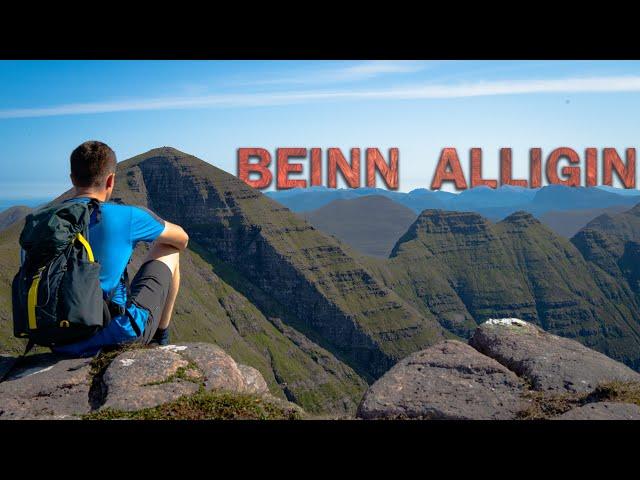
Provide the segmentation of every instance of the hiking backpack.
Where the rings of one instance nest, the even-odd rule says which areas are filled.
[[[87,202],[68,202],[44,207],[27,216],[19,241],[24,253],[24,260],[12,283],[13,323],[15,337],[29,339],[28,349],[34,344],[49,347],[73,343],[91,336],[105,326],[110,319],[100,283],[100,264],[95,261],[89,241],[88,231],[91,216],[94,212],[99,222],[100,205],[97,200]]]

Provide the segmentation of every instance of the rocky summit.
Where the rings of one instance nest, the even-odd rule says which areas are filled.
[[[519,319],[488,320],[478,328],[469,344],[456,340],[447,340],[406,356],[372,385],[360,400],[357,419],[478,420],[552,419],[565,420],[621,420],[640,419],[640,374],[574,341],[557,337]],[[127,346],[87,359],[62,357],[49,353],[34,353],[16,364],[17,357],[0,356],[0,374],[8,371],[9,375],[0,385],[0,419],[266,419],[353,418],[357,415],[319,415],[305,412],[300,406],[273,395],[266,380],[257,369],[237,362],[217,345],[201,342],[189,342],[161,347]]]
[[[365,419],[442,419],[479,420],[545,418],[572,419],[638,419],[640,410],[640,375],[626,366],[585,347],[578,342],[549,334],[534,325],[518,319],[488,320],[476,330],[469,344],[456,341],[446,341],[415,353],[402,360],[369,388],[358,410],[358,417]]]
[[[219,347],[204,343],[187,343],[154,348],[125,348],[101,355],[94,359],[64,358],[50,353],[30,355],[12,368],[9,375],[0,385],[0,419],[70,419],[93,418],[135,418],[143,414],[142,418],[162,418],[160,407],[165,409],[166,418],[194,418],[194,401],[226,402],[226,418],[299,418],[303,412],[298,406],[274,397],[261,374],[254,368],[237,363]],[[3,356],[0,362],[0,372],[15,364],[16,357]],[[222,413],[214,411],[204,418],[225,418]],[[247,412],[243,404],[248,402],[252,404],[253,410]],[[185,411],[185,405],[191,409]]]

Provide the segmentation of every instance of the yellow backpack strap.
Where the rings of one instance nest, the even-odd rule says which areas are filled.
[[[78,233],[76,239],[83,245],[87,252],[89,261],[92,263],[95,262],[94,255],[91,247],[89,243],[85,237],[80,233]]]
[[[37,273],[33,278],[33,280],[28,292],[27,300],[28,314],[28,322],[29,328],[33,330],[37,328],[36,315],[36,310],[38,295],[38,289],[42,273],[45,268],[40,268]]]

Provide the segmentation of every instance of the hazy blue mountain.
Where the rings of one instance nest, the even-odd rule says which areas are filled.
[[[619,188],[607,186],[598,186],[599,189],[613,193],[617,193],[617,194],[621,195],[640,196],[640,190],[635,189],[631,189]]]
[[[300,213],[302,217],[322,232],[333,235],[362,253],[383,258],[387,258],[396,242],[407,230],[416,219],[417,215],[414,211],[388,198],[381,196],[364,196],[348,200],[337,200],[316,210]]]
[[[370,188],[350,189],[331,189],[324,187],[268,192],[268,196],[296,212],[305,212],[318,209],[336,200],[347,200],[372,195],[383,196],[411,209],[418,214],[427,209],[454,211],[476,212],[493,221],[498,221],[518,211],[526,211],[539,218],[549,211],[576,211],[586,209],[618,207],[631,207],[640,201],[640,192],[610,187],[570,187],[559,185],[550,185],[537,189],[533,189],[511,186],[502,186],[496,189],[481,187],[466,190],[458,194],[448,192],[417,189],[407,193]]]
[[[508,207],[517,207],[529,204],[539,190],[513,186],[504,186],[494,189],[485,186],[481,186],[463,191],[461,193],[450,199],[450,208],[458,211],[472,209],[480,206],[485,208]]]
[[[419,213],[425,209],[440,209],[445,208],[448,201],[458,195],[452,193],[422,189],[414,190],[408,193],[392,191],[378,188],[336,189],[330,189],[326,187],[313,187],[305,189],[295,189],[266,192],[266,195],[284,205],[294,212],[304,212],[318,209],[336,200],[347,200],[367,196],[381,196],[386,197]]]
[[[543,188],[538,191],[533,199],[534,208],[539,212],[553,210],[569,210],[599,208],[605,208],[617,205],[629,205],[630,207],[638,203],[638,199],[633,196],[618,193],[623,189],[617,189],[616,194],[612,191],[607,191],[597,187],[569,187],[561,185],[551,185]]]
[[[50,201],[50,198],[24,198],[20,199],[16,198],[0,198],[0,212],[7,210],[12,207],[17,206],[24,206],[34,208]]]

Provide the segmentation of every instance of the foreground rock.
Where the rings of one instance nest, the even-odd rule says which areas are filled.
[[[533,325],[517,319],[489,320],[478,327],[468,345],[455,341],[446,341],[411,355],[397,364],[368,389],[357,415],[365,419],[413,418],[420,419],[490,419],[555,418],[564,420],[593,419],[640,419],[640,375],[623,365],[572,340],[561,338],[545,332]]]
[[[253,368],[239,365],[219,347],[205,343],[180,344],[152,349],[141,349],[125,352],[114,359],[103,374],[104,394],[105,400],[101,407],[129,411],[152,407],[175,400],[181,396],[196,393],[202,384],[207,391],[215,390],[242,393],[269,394],[268,388],[261,374]]]
[[[152,407],[175,400],[181,396],[195,393],[198,389],[198,383],[176,377],[177,373],[189,365],[187,360],[175,353],[158,349],[141,349],[123,353],[113,360],[103,375],[104,388],[103,392],[105,399],[101,407],[129,411]]]
[[[471,347],[459,341],[446,341],[413,354],[398,363],[368,390],[358,412],[359,417],[366,419],[374,418],[467,419],[514,419],[518,411],[526,407],[521,395],[524,388],[523,382],[512,372],[497,362],[479,353]]]
[[[584,405],[573,409],[557,417],[556,420],[640,420],[640,406],[634,404],[614,402],[597,402]]]
[[[93,411],[119,411],[130,412],[159,406],[202,391],[209,391],[256,395],[286,409],[302,413],[299,407],[272,396],[262,375],[254,368],[238,364],[218,346],[204,343],[190,343],[165,347],[129,349],[115,354],[114,358],[102,365],[92,359],[70,359],[51,354],[41,354],[29,356],[20,363],[0,385],[0,419],[64,419],[79,418]],[[4,370],[16,360],[12,357],[0,357],[0,371]]]
[[[529,323],[516,319],[487,320],[475,332],[469,343],[480,352],[494,359],[528,381],[534,390],[558,393],[583,393],[592,391],[600,384],[611,381],[631,381],[640,382],[640,375],[626,366],[573,340],[552,335]]]
[[[91,385],[90,370],[91,359],[63,359],[53,354],[38,354],[28,357],[15,368],[4,382],[0,383],[0,419],[11,419],[15,420],[32,419],[67,419],[90,412],[89,393]],[[7,365],[16,359],[10,357],[3,357],[0,363]]]

